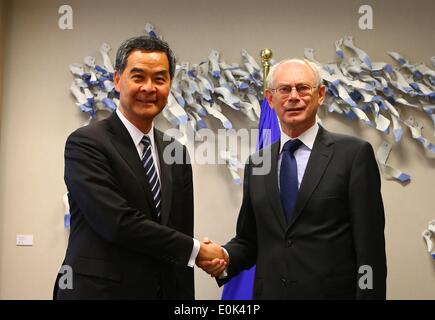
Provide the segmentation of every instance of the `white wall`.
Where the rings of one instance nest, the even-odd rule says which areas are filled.
[[[188,1],[145,1],[83,0],[69,1],[74,10],[74,29],[66,32],[58,29],[58,8],[65,2],[52,0],[28,1],[11,1],[6,28],[7,38],[0,43],[5,52],[2,60],[4,89],[0,104],[0,299],[50,299],[54,279],[64,255],[68,234],[63,228],[63,212],[62,195],[66,191],[63,181],[63,150],[66,137],[87,119],[75,105],[68,91],[72,78],[68,70],[69,63],[80,62],[86,54],[99,57],[98,48],[104,40],[116,49],[125,38],[142,33],[146,22],[152,22],[169,43],[181,61],[198,62],[207,56],[213,48],[219,50],[227,62],[240,62],[240,49],[245,48],[256,58],[263,47],[272,48],[276,59],[303,55],[303,47],[314,47],[318,60],[325,62],[334,60],[334,42],[346,34],[353,35],[357,45],[367,51],[373,60],[392,62],[386,52],[390,50],[399,52],[413,61],[429,63],[429,58],[434,55],[433,22],[434,2],[421,0],[411,2],[403,0],[364,1],[374,8],[374,30],[362,31],[358,27],[360,1],[333,0],[325,2],[272,0],[259,4],[246,0],[237,2],[196,0]],[[420,233],[427,227],[427,222],[435,218],[432,203],[435,162],[407,134],[391,155],[390,163],[412,175],[412,182],[405,187],[393,181],[383,180],[383,191],[386,213],[386,230],[388,265],[388,299],[435,299],[435,263],[427,253]],[[226,242],[234,233],[236,219],[241,200],[241,189],[231,184],[229,175],[224,166],[196,166],[194,170],[195,196],[195,233],[198,238],[208,236],[217,242]],[[359,135],[371,141],[376,148],[385,137],[376,131],[322,112],[324,123],[328,129]],[[219,299],[221,291],[207,275],[196,271],[197,299]],[[34,234],[34,247],[15,247],[15,234]],[[420,115],[426,126],[424,134],[433,140],[432,124]],[[237,127],[256,125],[236,118]],[[159,127],[168,127],[163,119],[158,120]]]

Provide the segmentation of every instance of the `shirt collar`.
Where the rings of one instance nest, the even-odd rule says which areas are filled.
[[[149,132],[145,134],[136,127],[123,115],[121,111],[117,107],[116,112],[116,113],[126,128],[130,135],[136,147],[138,147],[139,146],[144,135],[147,135],[150,139],[152,145],[154,145],[154,134],[153,125],[152,123],[151,128]]]
[[[299,139],[303,144],[311,150],[312,150],[314,143],[316,137],[319,129],[319,126],[316,122],[314,125],[304,132],[299,136],[295,138],[290,137],[282,131],[281,130],[280,145],[280,152],[281,154],[284,145],[287,141],[295,139]]]

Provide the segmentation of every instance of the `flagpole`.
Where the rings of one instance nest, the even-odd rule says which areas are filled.
[[[270,61],[272,57],[272,52],[270,49],[266,48],[265,48],[261,50],[261,56],[263,71],[263,97],[264,99],[264,94],[267,86],[266,85],[266,79],[270,69]]]
[[[263,78],[263,102],[261,106],[261,113],[259,121],[259,132],[257,146],[257,150],[261,149],[265,146],[280,139],[280,131],[278,121],[274,111],[269,106],[266,99],[264,99],[264,94],[266,87],[266,78],[270,69],[270,61],[272,57],[272,50],[265,48],[261,50]],[[256,270],[256,265],[247,270],[245,270],[225,284],[222,295],[222,300],[253,300],[253,294],[254,282]]]

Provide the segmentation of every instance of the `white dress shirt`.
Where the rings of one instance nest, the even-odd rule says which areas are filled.
[[[282,150],[285,143],[290,140],[299,139],[303,144],[294,152],[294,156],[296,160],[297,165],[298,179],[298,188],[299,188],[304,175],[314,142],[317,135],[319,129],[319,125],[317,123],[307,130],[298,137],[294,138],[291,138],[281,130],[280,145],[280,150],[277,170],[278,172],[278,181],[280,181],[280,169],[282,157]]]
[[[141,160],[143,155],[144,149],[144,145],[140,142],[144,136],[148,136],[150,140],[152,148],[151,149],[153,161],[158,175],[159,181],[161,181],[160,176],[160,167],[156,144],[155,143],[154,136],[153,123],[149,132],[145,134],[136,127],[116,108],[116,113],[126,128],[130,135],[133,141],[139,156]]]
[[[298,177],[298,188],[299,188],[310,156],[313,145],[319,129],[318,125],[317,123],[307,130],[298,137],[292,139],[298,139],[303,143],[294,153],[297,165]],[[278,181],[280,181],[279,177],[280,173],[280,168],[282,156],[282,151],[284,144],[289,140],[293,140],[281,130],[280,145],[280,151],[279,155],[277,171],[278,175]],[[226,271],[217,278],[221,279],[227,277],[227,268]],[[227,249],[224,250],[228,257]],[[278,185],[279,189],[281,187]]]
[[[149,132],[145,134],[136,127],[123,115],[121,111],[117,107],[116,113],[119,118],[126,128],[130,135],[133,141],[138,153],[140,159],[141,159],[144,151],[144,146],[141,142],[144,135],[148,136],[151,142],[152,149],[151,147],[153,161],[158,175],[159,180],[161,183],[160,174],[160,168],[159,159],[155,142],[154,136],[153,123]],[[200,243],[197,239],[193,239],[193,247],[188,264],[189,267],[193,267],[195,265],[195,261],[200,249]],[[165,192],[164,191],[160,182],[161,188],[161,193]]]

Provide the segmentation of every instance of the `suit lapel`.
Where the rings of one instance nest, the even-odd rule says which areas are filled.
[[[296,201],[295,208],[292,218],[289,222],[288,227],[289,229],[293,225],[303,210],[316,187],[320,181],[332,157],[334,150],[334,143],[327,131],[320,127],[312,149],[311,153],[300,187]]]
[[[266,162],[270,158],[271,164],[270,172],[266,175],[264,175],[266,190],[267,195],[268,193],[270,203],[273,209],[274,214],[278,220],[284,232],[287,228],[287,224],[282,206],[278,186],[278,175],[277,171],[279,154],[280,145],[280,141],[272,144],[270,148],[264,148],[264,158]]]
[[[112,130],[112,139],[113,143],[119,154],[125,161],[129,166],[133,172],[139,183],[144,191],[145,196],[150,208],[154,211],[154,216],[156,215],[156,211],[153,199],[146,175],[146,174],[136,148],[132,139],[129,133],[115,112],[114,111],[108,119],[110,126]]]
[[[161,224],[167,225],[169,218],[173,193],[172,182],[173,167],[165,162],[163,156],[163,152],[167,146],[172,141],[164,141],[163,137],[163,133],[157,130],[154,130],[155,143],[156,143],[159,160],[160,166],[160,176],[162,200],[161,219]]]

